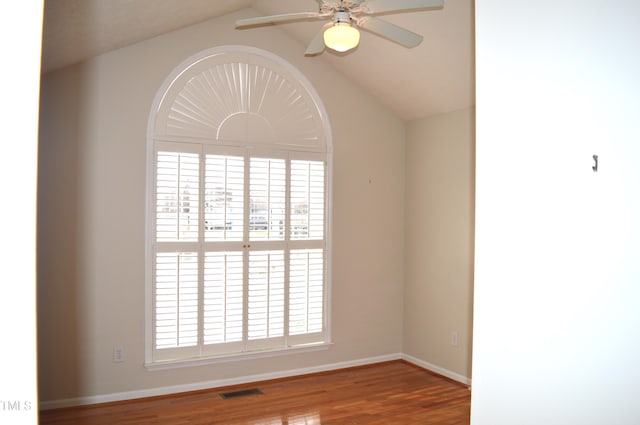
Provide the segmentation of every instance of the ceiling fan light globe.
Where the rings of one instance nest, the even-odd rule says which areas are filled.
[[[325,45],[331,49],[340,52],[345,52],[356,47],[359,43],[360,35],[359,31],[348,23],[338,22],[336,24],[326,29],[323,36]]]

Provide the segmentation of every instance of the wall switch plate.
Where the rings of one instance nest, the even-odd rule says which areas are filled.
[[[452,331],[451,334],[451,346],[458,346],[458,332],[456,331]]]
[[[119,346],[115,346],[113,350],[113,362],[116,363],[123,362],[124,360],[124,352],[123,347]]]

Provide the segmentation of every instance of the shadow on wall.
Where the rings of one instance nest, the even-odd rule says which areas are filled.
[[[80,196],[83,192],[83,183],[80,171],[82,164],[82,141],[86,132],[86,112],[80,96],[83,86],[79,71],[54,74],[42,79],[38,157],[37,224],[37,296],[38,388],[40,399],[50,399],[54,393],[59,399],[61,386],[65,397],[73,397],[83,394],[82,345],[83,335],[90,335],[88,325],[81,318],[89,316],[82,313],[85,296],[82,285],[84,247],[82,246],[81,229],[86,228],[81,211]],[[54,107],[62,97],[67,106],[63,108]],[[59,83],[61,78],[76,80]],[[65,135],[57,138],[48,135]]]

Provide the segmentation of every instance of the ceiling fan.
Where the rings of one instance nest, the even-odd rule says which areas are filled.
[[[236,20],[236,28],[244,28],[279,23],[308,20],[330,20],[314,38],[305,51],[305,55],[316,55],[322,53],[326,47],[339,52],[345,52],[358,46],[360,34],[357,26],[379,36],[383,37],[409,48],[417,46],[424,38],[420,35],[374,16],[411,10],[439,8],[443,7],[444,0],[316,0],[319,4],[319,12],[300,12]]]

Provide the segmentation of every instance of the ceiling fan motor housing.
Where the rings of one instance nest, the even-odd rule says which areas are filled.
[[[350,13],[341,10],[334,13],[334,23],[344,23],[351,24],[351,20]]]

